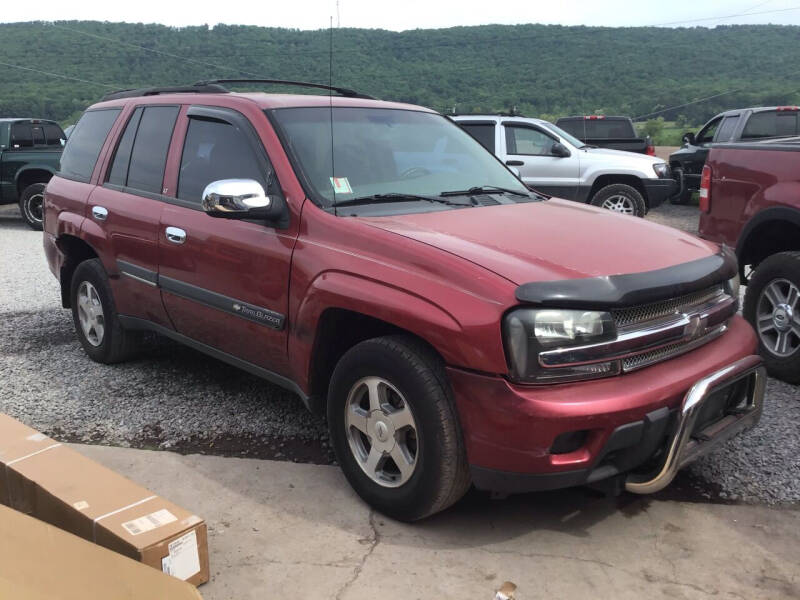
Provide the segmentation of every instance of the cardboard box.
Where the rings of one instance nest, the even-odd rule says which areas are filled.
[[[192,585],[161,573],[120,555],[85,541],[75,536],[4,506],[0,506],[0,598],[19,600],[149,600],[202,600],[200,594]]]
[[[199,517],[59,443],[27,427],[5,415],[0,414],[0,463],[5,473],[0,473],[0,502],[76,535],[196,585],[204,584],[209,578],[206,524]]]

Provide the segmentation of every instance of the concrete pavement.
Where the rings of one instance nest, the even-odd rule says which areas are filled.
[[[208,522],[212,581],[199,588],[205,599],[325,598],[348,599],[404,598],[447,598],[490,600],[504,579],[518,584],[518,600],[546,598],[681,598],[754,599],[800,598],[800,510],[684,502],[629,496],[607,500],[582,489],[514,497],[496,502],[474,493],[448,511],[413,526],[396,522],[374,513],[354,495],[337,467],[94,446],[75,446],[78,450],[204,517]]]

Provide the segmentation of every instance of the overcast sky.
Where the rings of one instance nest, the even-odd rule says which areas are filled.
[[[726,1],[666,0],[505,0],[498,2],[459,0],[411,0],[388,2],[377,0],[339,0],[339,22],[342,27],[377,28],[399,31],[410,29],[450,27],[460,25],[542,23],[572,25],[634,26],[642,25],[697,26],[750,23],[800,24],[800,0],[730,0]],[[155,23],[179,26],[225,23],[309,29],[327,28],[332,15],[336,24],[337,0],[278,1],[228,0],[224,2],[197,1],[190,3],[155,0],[138,0],[134,2],[65,2],[61,0],[38,0],[32,5],[19,1],[7,0],[0,12],[0,21],[9,22],[39,20],[96,20]]]

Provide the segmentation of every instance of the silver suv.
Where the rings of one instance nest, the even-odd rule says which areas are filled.
[[[673,178],[668,164],[659,158],[628,152],[588,146],[551,123],[543,120],[516,116],[484,115],[464,115],[451,117],[462,127],[507,165],[517,170],[526,185],[549,195],[591,204],[626,214],[641,216],[678,192],[678,184]]]

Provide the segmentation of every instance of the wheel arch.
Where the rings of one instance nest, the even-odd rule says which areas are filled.
[[[619,184],[629,185],[635,189],[641,194],[645,201],[646,206],[649,207],[649,203],[646,191],[640,177],[629,174],[603,174],[595,178],[587,198],[587,202],[591,202],[596,193],[608,185]]]
[[[23,190],[29,186],[36,183],[48,183],[56,171],[51,167],[47,165],[35,164],[29,164],[19,170],[15,175],[15,187],[18,197],[21,197]]]
[[[445,364],[469,364],[458,344],[448,343],[454,334],[461,332],[461,326],[454,317],[429,301],[384,283],[368,280],[342,273],[326,273],[315,281],[308,289],[294,321],[294,331],[289,340],[289,360],[296,365],[296,379],[307,392],[313,412],[324,411],[330,377],[336,364],[345,352],[361,341],[387,335],[403,334],[411,336],[423,343],[439,356]],[[353,290],[358,290],[358,298],[353,298]]]
[[[800,210],[787,207],[772,207],[762,211],[752,218],[744,227],[737,243],[736,252],[740,267],[740,275],[744,278],[744,265],[751,265],[755,268],[759,263],[770,256],[779,252],[800,250]]]
[[[59,280],[61,291],[62,308],[71,308],[71,303],[70,294],[72,277],[78,265],[86,260],[98,258],[98,254],[92,246],[80,238],[69,234],[62,234],[56,241],[56,245],[64,256],[64,260],[59,272]]]

